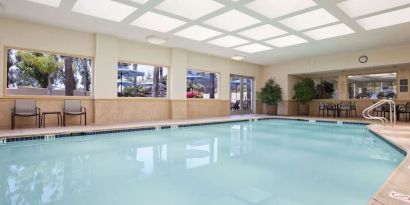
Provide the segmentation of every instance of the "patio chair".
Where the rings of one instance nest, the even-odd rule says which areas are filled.
[[[340,104],[339,110],[340,114],[341,117],[343,111],[344,113],[345,111],[345,117],[350,117],[351,111],[351,102],[349,101],[342,101]]]
[[[356,119],[357,117],[357,111],[356,102],[354,101],[351,102],[350,114],[352,117],[354,111],[354,115]]]
[[[325,115],[325,111],[326,111],[328,116],[328,112],[327,105],[323,103],[319,103],[319,117],[321,112],[322,112],[322,117],[326,116]]]
[[[66,100],[64,101],[63,116],[63,126],[66,126],[66,116],[80,116],[80,126],[82,123],[82,117],[84,114],[84,121],[85,127],[87,124],[87,119],[86,108],[83,106],[81,106],[81,101],[79,100]]]
[[[379,114],[382,115],[383,111],[383,107],[381,106],[377,106],[379,107],[374,108],[372,112],[372,114],[374,117],[376,112],[376,116],[379,116]],[[373,102],[373,104],[374,104],[378,102]]]
[[[36,107],[36,102],[35,100],[27,99],[23,99],[19,100],[16,100],[15,105],[15,107],[11,109],[11,129],[15,129],[15,118],[18,117],[35,117],[35,119],[36,125],[39,129],[41,125],[40,112],[40,108]]]
[[[399,112],[401,115],[402,113],[405,118],[405,120],[410,121],[410,102],[407,102],[405,106],[400,108],[399,107]]]

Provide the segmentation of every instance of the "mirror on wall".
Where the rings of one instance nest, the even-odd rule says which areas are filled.
[[[348,76],[348,83],[349,99],[395,99],[397,91],[397,73],[376,73],[378,74],[355,75]]]

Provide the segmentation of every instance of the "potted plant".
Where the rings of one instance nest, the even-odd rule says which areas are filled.
[[[273,79],[269,79],[261,90],[257,92],[257,100],[264,104],[265,104],[267,112],[266,114],[271,115],[276,115],[277,113],[277,108],[278,102],[282,100],[282,89],[279,84],[276,83]]]
[[[316,98],[319,99],[331,99],[335,90],[334,89],[333,83],[328,81],[321,81],[321,83],[317,85],[316,86]]]
[[[292,98],[299,102],[299,115],[308,115],[309,113],[309,107],[307,103],[314,99],[316,93],[315,89],[314,82],[312,79],[308,78],[303,78],[305,79],[302,79],[294,85],[294,88],[295,94]]]

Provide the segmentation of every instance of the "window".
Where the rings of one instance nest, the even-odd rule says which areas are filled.
[[[338,81],[334,78],[329,78],[321,79],[323,78],[319,79],[314,79],[315,83],[315,87],[316,93],[315,99],[338,99]]]
[[[156,97],[165,98],[167,95],[167,79],[168,69],[164,67],[140,64],[121,62],[118,63],[117,91],[118,97]]]
[[[349,99],[383,99],[381,98],[394,99],[396,96],[396,81],[397,73],[381,73],[379,74],[358,75],[352,76],[348,76],[349,94]]]
[[[400,82],[400,92],[408,92],[408,79],[401,79]]]
[[[218,93],[218,74],[209,72],[197,71],[189,69],[188,68],[187,75],[187,98],[194,98],[211,99],[215,99],[219,98]]]
[[[32,51],[15,49],[8,49],[7,52],[7,88],[6,86],[7,95],[31,95],[36,96],[40,95],[63,96],[91,96],[92,80],[91,74],[92,60],[89,58],[83,58],[66,55],[53,54],[45,52]]]

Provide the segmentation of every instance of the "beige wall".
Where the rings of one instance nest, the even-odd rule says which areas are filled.
[[[297,113],[297,104],[292,101],[293,91],[293,85],[297,82],[300,77],[314,75],[318,76],[322,75],[327,75],[333,72],[338,80],[339,101],[348,99],[347,79],[347,75],[370,73],[391,72],[397,72],[398,79],[410,79],[410,66],[409,68],[410,58],[410,45],[404,45],[402,46],[385,48],[368,50],[325,56],[320,56],[311,58],[301,59],[273,65],[263,66],[261,78],[262,82],[269,78],[273,78],[281,85],[284,90],[284,101],[279,107],[279,114],[286,115],[292,115]],[[402,93],[398,92],[398,100],[410,100],[410,92]],[[362,55],[367,55],[369,59],[367,63],[362,64],[357,59]],[[310,113],[316,113],[315,111]]]
[[[4,50],[5,46],[47,51],[58,53],[93,57],[94,61],[93,74],[93,96],[88,98],[82,98],[87,105],[93,117],[89,117],[89,122],[108,123],[123,121],[155,120],[175,118],[186,118],[206,116],[229,115],[229,77],[231,73],[255,77],[257,88],[262,84],[260,80],[261,66],[242,62],[238,62],[228,59],[193,52],[182,49],[162,47],[144,43],[121,39],[113,36],[75,31],[7,18],[0,18],[0,28],[5,28],[0,33],[0,82],[0,99],[8,102],[0,104],[0,113],[4,114],[0,123],[0,127],[8,127],[9,115],[9,108],[14,102],[15,98],[3,95],[5,80],[5,67]],[[167,99],[143,99],[139,98],[121,99],[117,97],[116,83],[117,79],[116,67],[118,60],[155,65],[165,66],[170,68]],[[187,68],[220,73],[219,88],[219,100],[186,100],[186,72]],[[61,104],[63,99],[70,97],[56,98],[51,97],[47,98],[34,96],[29,98],[42,99],[41,107],[47,108],[46,102],[53,103],[57,102]]]

